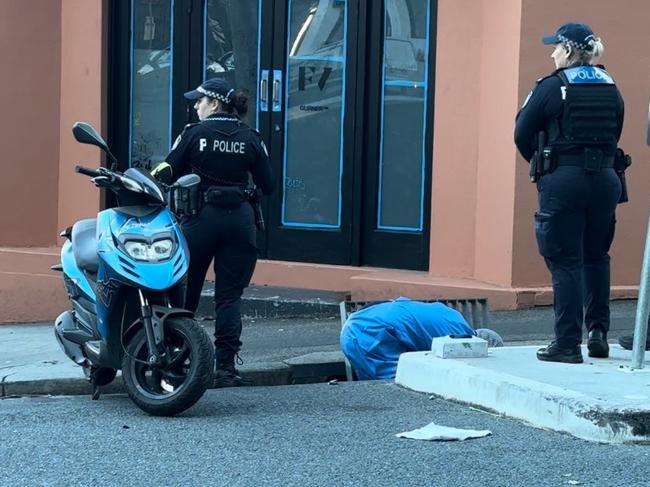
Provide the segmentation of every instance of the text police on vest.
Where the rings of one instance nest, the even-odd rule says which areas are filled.
[[[245,152],[245,142],[226,141],[220,140],[214,140],[212,146],[212,151],[215,152],[242,154],[246,153]],[[207,146],[208,142],[206,138],[201,138],[199,141],[199,149],[202,153]]]

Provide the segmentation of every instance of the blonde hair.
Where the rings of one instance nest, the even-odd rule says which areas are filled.
[[[572,49],[567,60],[567,65],[582,64],[593,64],[597,59],[601,57],[604,51],[604,44],[600,38],[594,37],[588,41],[585,49],[583,45],[577,46],[573,41],[563,42],[563,45],[568,49]]]

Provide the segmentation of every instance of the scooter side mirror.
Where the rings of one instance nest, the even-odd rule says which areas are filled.
[[[109,149],[107,144],[99,134],[94,127],[87,123],[83,122],[76,122],[73,126],[72,131],[75,138],[78,142],[86,144],[94,145],[102,149],[113,162],[118,162]]]
[[[200,184],[201,180],[200,176],[196,174],[188,174],[181,177],[176,181],[175,186],[187,188],[195,186]]]

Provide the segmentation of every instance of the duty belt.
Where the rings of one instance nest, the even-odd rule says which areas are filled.
[[[223,207],[239,207],[245,200],[244,190],[240,187],[234,186],[211,186],[203,191],[203,201],[208,204]]]
[[[576,155],[574,154],[558,154],[555,163],[556,166],[576,166],[585,167],[585,158],[583,154]],[[614,156],[604,156],[600,164],[600,168],[610,168],[614,167]]]

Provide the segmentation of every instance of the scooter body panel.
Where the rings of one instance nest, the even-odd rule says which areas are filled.
[[[124,213],[119,208],[104,210],[98,214],[97,235],[100,270],[104,268],[107,277],[118,279],[125,284],[145,290],[154,291],[164,291],[173,287],[181,280],[188,270],[188,251],[186,241],[172,213],[164,206],[159,209],[146,215],[137,217]],[[156,241],[170,238],[175,242],[170,257],[164,260],[156,262],[136,260],[125,249],[124,244],[129,241],[142,241],[152,244]]]
[[[85,295],[86,299],[95,302],[96,300],[96,296],[91,286],[88,278],[79,267],[74,256],[73,247],[71,241],[67,240],[63,245],[61,251],[61,261],[64,273],[76,287],[79,290]],[[76,296],[76,291],[71,289],[67,289],[68,293],[71,297]]]

